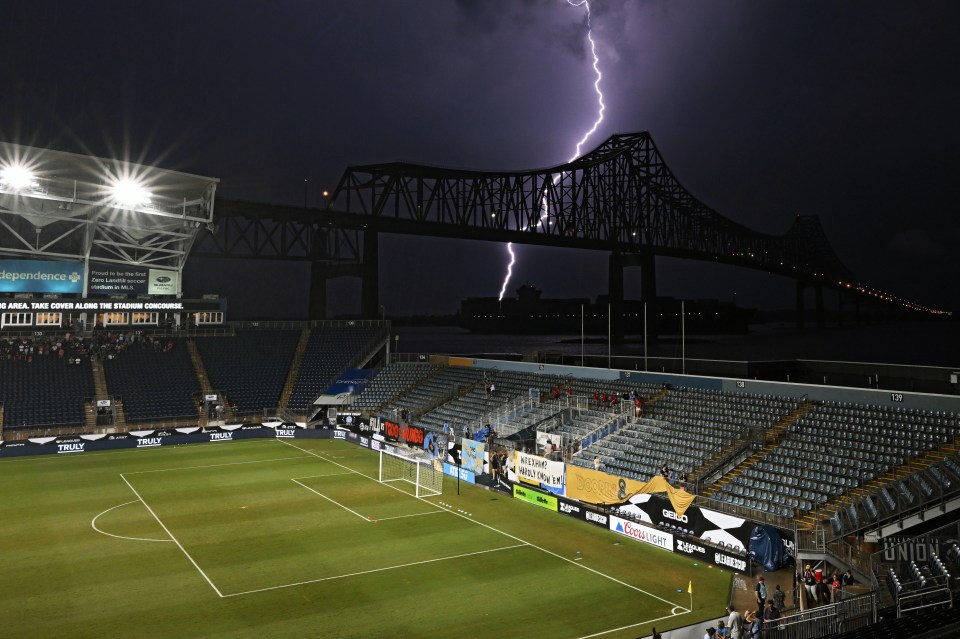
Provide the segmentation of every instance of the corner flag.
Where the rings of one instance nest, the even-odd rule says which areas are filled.
[[[692,580],[690,580],[688,585],[688,589],[687,592],[691,594],[692,594],[693,590],[692,589]]]

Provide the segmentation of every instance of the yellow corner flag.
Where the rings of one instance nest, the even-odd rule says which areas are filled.
[[[691,594],[692,594],[693,590],[692,589],[692,580],[690,580],[688,585],[688,589],[687,592]]]

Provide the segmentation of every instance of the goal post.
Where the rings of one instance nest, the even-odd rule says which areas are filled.
[[[443,475],[442,468],[437,468],[432,459],[421,458],[400,449],[387,450],[381,449],[379,460],[379,479],[380,483],[401,482],[406,482],[413,486],[416,497],[421,497],[442,494],[443,482]]]

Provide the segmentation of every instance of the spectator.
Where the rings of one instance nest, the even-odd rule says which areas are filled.
[[[841,600],[842,590],[842,584],[838,575],[834,573],[832,576],[830,584],[831,588],[831,600],[834,604]]]
[[[753,611],[745,611],[745,618],[747,625],[747,639],[761,639],[762,630],[761,625],[762,627],[761,621]]]
[[[812,605],[819,602],[817,587],[817,583],[815,575],[811,568],[811,564],[807,564],[801,577],[805,589],[807,594],[807,605]]]
[[[769,623],[778,619],[780,616],[779,612],[774,605],[774,601],[772,600],[768,600],[765,608],[763,614],[764,623]]]
[[[774,601],[776,607],[781,614],[782,615],[785,609],[785,593],[781,589],[780,585],[777,584],[774,591],[773,596]]]
[[[728,617],[726,624],[731,639],[744,639],[744,630],[745,622],[743,616],[731,605],[727,607]]]
[[[755,598],[757,605],[757,615],[762,617],[764,614],[764,605],[767,599],[767,592],[763,575],[759,575],[757,578],[757,582],[754,589],[755,591]]]

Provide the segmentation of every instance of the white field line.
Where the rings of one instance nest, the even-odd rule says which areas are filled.
[[[442,557],[384,567],[303,581],[233,593],[220,596],[231,597],[264,592],[310,584],[381,572],[432,563],[456,559],[517,548],[526,546],[529,544],[519,544]]]
[[[323,498],[346,511],[368,522],[372,521],[370,518],[363,515],[332,499],[295,479],[292,479],[293,482],[313,493]]]
[[[428,515],[440,513],[447,513],[448,511],[442,509],[440,510],[436,510],[417,513],[411,514],[388,517],[381,517],[376,521],[385,521],[398,519]]]
[[[659,621],[672,618],[679,615],[671,613],[672,614],[632,624],[606,630],[588,635],[584,635],[576,639],[591,639],[595,637],[600,637],[610,633],[655,623]],[[687,611],[684,608],[685,612],[679,614],[686,614]]]
[[[213,589],[221,598],[224,596],[217,587],[175,537],[153,510],[145,501],[132,485],[126,478],[122,472],[120,477],[143,504],[164,530],[175,544],[176,544],[191,563]]]
[[[91,526],[95,531],[104,535],[120,539],[153,542],[170,542],[174,540],[170,539],[161,539],[145,538],[131,537],[113,534],[100,529],[97,527],[96,522],[99,517],[120,507],[135,503],[139,503],[138,500],[133,500],[110,508],[96,515],[91,521]]]
[[[351,471],[347,472],[342,472],[305,476],[292,478],[292,480],[302,480],[315,478],[334,477],[339,476],[354,475],[359,474],[355,471]],[[306,458],[304,455],[295,459],[299,459]]]
[[[354,475],[361,474],[354,471],[333,473],[293,478],[291,480],[307,489],[358,516],[360,516],[368,521],[374,521],[368,517],[362,516],[330,498],[305,485],[297,480],[306,479]],[[404,515],[377,518],[376,521],[387,521],[397,519],[448,512],[442,509]]]
[[[668,600],[607,574],[542,547],[531,543],[521,538],[461,514],[452,509],[440,506],[452,514],[519,542],[528,545],[556,558],[593,573],[628,588],[685,611],[690,612],[687,608]],[[349,468],[328,459],[317,453],[307,450],[289,442],[283,441],[286,445],[291,446],[325,461],[335,464],[349,470]],[[435,506],[439,506],[423,497],[414,497]],[[377,482],[376,478],[358,472],[357,474]],[[384,484],[406,495],[410,494],[392,486]]]

